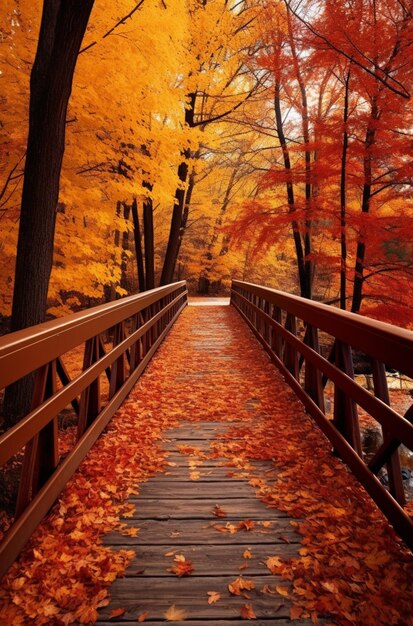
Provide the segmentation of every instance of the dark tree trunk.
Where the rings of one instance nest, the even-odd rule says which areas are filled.
[[[313,264],[311,260],[312,247],[311,238],[312,225],[311,220],[312,189],[311,172],[311,151],[309,147],[310,141],[308,106],[306,88],[300,69],[298,57],[296,50],[290,12],[287,6],[287,15],[290,44],[296,78],[299,87],[301,98],[301,111],[304,147],[305,169],[305,211],[306,215],[305,219],[304,246],[304,274],[305,284],[304,291],[301,295],[310,299],[312,298]]]
[[[129,232],[125,229],[122,234],[122,249],[121,272],[121,278],[120,285],[123,289],[128,290],[127,267],[127,253],[129,250]],[[125,221],[129,220],[131,210],[131,206],[124,202],[123,204],[124,216]]]
[[[373,99],[370,119],[366,134],[365,143],[365,149],[363,169],[364,173],[364,179],[361,210],[363,214],[368,214],[370,209],[370,203],[372,187],[372,148],[375,142],[376,136],[377,122],[380,117],[380,113],[375,99]],[[363,296],[362,294],[364,282],[364,270],[366,249],[364,229],[366,225],[362,225],[358,238],[356,253],[355,272],[351,311],[357,313],[360,311]]]
[[[37,51],[30,78],[30,96],[29,129],[22,196],[11,323],[11,332],[43,322],[46,314],[48,285],[52,266],[56,210],[58,198],[60,173],[65,144],[65,129],[67,108],[71,92],[73,76],[80,47],[88,21],[94,0],[44,0],[43,11]],[[31,384],[14,384],[7,390],[5,400],[5,412],[8,425],[19,420],[30,408],[31,398]]]
[[[145,270],[146,278],[145,282],[146,290],[153,289],[155,285],[154,256],[154,237],[153,214],[153,207],[152,198],[148,197],[144,199],[143,208],[144,239],[145,251]],[[148,183],[144,183],[144,186],[151,190],[152,190],[152,185]]]
[[[185,197],[184,208],[182,216],[179,234],[177,250],[175,264],[179,256],[183,239],[185,232],[188,220],[191,201],[193,190],[195,186],[195,171],[193,168],[189,177],[188,186]],[[199,159],[199,151],[194,157],[195,159]]]
[[[145,276],[143,260],[142,242],[141,235],[139,219],[138,208],[136,198],[134,198],[131,206],[133,223],[134,227],[134,236],[136,259],[137,265],[138,281],[139,291],[141,292],[145,291]]]
[[[350,68],[346,76],[345,85],[343,119],[343,139],[341,161],[340,192],[340,235],[341,255],[340,278],[340,308],[346,310],[346,289],[347,267],[346,217],[346,190],[347,168],[348,136],[349,94]]]
[[[179,251],[182,219],[184,210],[186,193],[185,188],[187,180],[189,168],[188,161],[191,155],[188,147],[182,153],[183,160],[178,167],[178,178],[181,185],[176,189],[175,198],[175,202],[172,215],[171,224],[167,247],[160,282],[161,286],[171,283],[173,280],[175,267]],[[187,126],[193,127],[194,119],[196,97],[196,93],[189,94],[189,104],[185,111],[185,122]]]
[[[286,138],[284,133],[282,111],[281,112],[280,90],[281,88],[279,82],[276,82],[275,87],[274,105],[275,113],[276,129],[283,155],[283,159],[286,176],[286,186],[287,200],[290,214],[294,214],[295,210],[295,206],[294,189],[292,179],[292,170],[290,157]],[[292,227],[297,261],[300,290],[301,296],[308,297],[307,290],[308,285],[307,274],[307,268],[305,262],[304,248],[302,243],[299,225],[298,221],[292,217]]]

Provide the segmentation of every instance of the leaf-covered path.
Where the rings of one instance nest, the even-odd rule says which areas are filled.
[[[131,624],[141,621],[154,625],[167,620],[185,620],[185,625],[199,624],[203,618],[216,626],[237,625],[256,616],[256,624],[312,623],[367,626],[390,625],[409,626],[413,612],[413,560],[368,496],[338,459],[332,455],[330,445],[304,411],[235,311],[227,306],[187,307],[124,405],[112,421],[22,555],[2,581],[0,624],[62,624],[99,622]]]

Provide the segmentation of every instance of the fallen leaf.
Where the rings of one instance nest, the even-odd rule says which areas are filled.
[[[178,577],[189,576],[194,570],[191,561],[187,560],[183,555],[176,555],[174,561],[175,559],[175,565],[169,570],[173,573]]]
[[[252,558],[252,554],[250,550],[251,549],[246,549],[243,553],[242,557],[246,559],[250,559]]]
[[[168,610],[164,613],[164,616],[167,621],[182,621],[186,619],[187,615],[186,611],[182,609],[177,608],[175,605],[171,605]]]
[[[265,562],[266,565],[269,570],[274,574],[278,573],[278,568],[282,566],[283,564],[279,557],[273,556],[272,557],[268,557]]]
[[[207,591],[208,599],[208,604],[212,604],[216,603],[221,597],[221,594],[218,592],[213,591],[209,591],[208,593]]]
[[[226,517],[227,515],[227,514],[217,503],[214,507],[212,512],[214,516],[219,517]]]
[[[250,520],[243,520],[238,523],[238,530],[240,530],[251,531],[255,526],[255,522]]]
[[[277,592],[281,595],[286,597],[287,595],[288,597],[289,593],[288,587],[277,585],[275,588]]]
[[[241,577],[236,578],[233,582],[228,584],[228,588],[229,592],[233,595],[243,595],[242,592],[246,590],[250,591],[255,588],[255,583],[251,580],[245,579]]]
[[[241,610],[240,612],[242,619],[248,619],[248,620],[252,619],[256,619],[256,615],[254,611],[251,603],[247,603],[242,606],[241,605]]]
[[[137,621],[140,622],[140,623],[145,621],[149,615],[150,614],[146,611],[138,615]]]
[[[126,610],[127,609],[122,608],[118,608],[112,610],[109,615],[109,619],[111,619],[115,617],[118,617],[125,614]]]
[[[295,605],[290,609],[290,619],[295,620],[300,618],[303,612],[303,611],[302,607]]]

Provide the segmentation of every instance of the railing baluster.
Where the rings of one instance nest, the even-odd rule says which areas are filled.
[[[298,380],[299,376],[298,355],[297,350],[287,340],[285,343],[284,350],[283,361],[288,371]],[[297,328],[296,317],[289,313],[287,313],[285,325],[286,330],[287,330],[295,336],[297,335]]]
[[[362,457],[362,449],[359,422],[358,419],[357,407],[353,399],[343,392],[337,384],[334,385],[334,416],[333,421],[336,427],[351,445],[358,455]],[[335,362],[336,366],[354,381],[354,371],[351,347],[340,341],[336,341]]]
[[[283,340],[281,334],[277,330],[273,328],[271,336],[271,347],[275,354],[280,358],[282,357],[283,345]],[[272,320],[273,318],[277,323],[282,324],[282,313],[280,308],[273,304],[272,316]]]
[[[320,370],[313,365],[309,359],[305,359],[305,379],[304,386],[305,390],[323,412],[325,412],[324,391],[322,383],[322,376]],[[306,334],[306,344],[320,355],[320,348],[317,328],[311,325],[307,325]]]
[[[406,503],[401,471],[399,452],[397,448],[386,463],[389,482],[389,488],[391,493],[399,503],[403,507]],[[385,369],[385,365],[375,359],[372,360],[374,390],[375,396],[390,406],[390,400]],[[382,428],[383,442],[385,444],[393,438],[386,429]]]
[[[53,472],[59,463],[58,442],[58,421],[55,417],[45,426],[26,444],[16,507],[16,518],[20,515]],[[37,372],[32,401],[32,410],[36,408],[55,393],[57,388],[57,381],[56,360],[41,367]]]
[[[126,374],[125,351],[113,362],[111,369],[110,385],[109,394],[109,398],[112,398],[116,392],[123,384],[126,378]],[[114,347],[120,344],[125,337],[124,326],[124,322],[121,322],[115,326],[113,344]]]
[[[100,376],[93,380],[89,386],[85,388],[81,394],[78,424],[77,438],[80,439],[84,432],[97,416],[100,411]],[[100,357],[100,348],[99,337],[94,337],[86,341],[83,365],[83,372],[87,369],[94,363],[98,361]]]

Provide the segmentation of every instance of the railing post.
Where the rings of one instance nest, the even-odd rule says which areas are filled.
[[[299,371],[298,354],[296,349],[286,340],[284,348],[283,362],[289,372],[298,380],[299,376]],[[297,335],[297,328],[296,317],[289,313],[287,313],[285,325],[286,330],[287,330],[295,336]]]
[[[283,343],[283,339],[281,335],[277,329],[273,328],[271,336],[271,347],[275,354],[280,358],[282,358]],[[280,308],[273,304],[272,316],[272,320],[273,318],[277,323],[282,324],[282,312]]]
[[[81,394],[80,403],[80,409],[78,421],[78,427],[77,438],[79,439],[94,420],[100,412],[100,381],[99,376],[93,380],[89,386],[85,388]],[[83,372],[87,369],[94,363],[98,361],[100,357],[100,352],[99,337],[97,336],[86,341],[83,365]]]
[[[397,448],[386,463],[389,482],[389,488],[391,493],[401,506],[405,506],[406,502],[402,478],[399,451]],[[375,359],[372,360],[374,390],[375,396],[390,406],[390,400],[385,369],[385,365]],[[382,427],[383,439],[383,444],[388,443],[392,438],[390,434]]]
[[[112,398],[116,392],[123,384],[126,378],[126,374],[125,351],[113,362],[111,369],[109,398]],[[125,337],[124,322],[119,322],[115,327],[113,343],[114,347],[120,344]]]
[[[362,449],[359,422],[356,403],[344,392],[335,383],[334,390],[334,415],[333,422],[337,428],[350,444],[360,457],[362,457]],[[335,365],[345,373],[349,377],[354,380],[354,373],[352,353],[351,348],[349,345],[337,340],[335,351]]]
[[[322,383],[322,376],[320,371],[313,365],[309,359],[306,359],[305,366],[305,377],[304,386],[305,390],[323,412],[325,412],[324,391]],[[317,328],[311,325],[307,325],[306,334],[306,344],[320,355],[320,348]]]
[[[58,446],[58,424],[57,417],[55,417],[47,424],[26,444],[16,507],[16,518],[20,515],[50,476],[57,466],[59,461]],[[55,393],[57,388],[56,360],[53,361],[41,367],[37,372],[35,386],[32,401],[32,410],[36,408]]]

